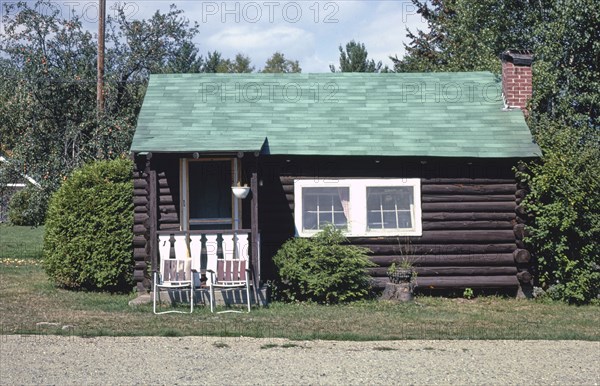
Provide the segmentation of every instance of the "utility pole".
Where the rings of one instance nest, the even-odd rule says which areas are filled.
[[[106,8],[106,0],[99,0],[98,25],[98,38],[97,83],[97,116],[100,117],[104,110],[104,66],[105,44],[105,30]]]

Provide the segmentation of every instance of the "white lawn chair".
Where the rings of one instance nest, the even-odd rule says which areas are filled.
[[[183,311],[173,310],[163,311],[157,312],[157,303],[160,303],[160,290],[164,289],[170,290],[177,289],[190,291],[190,309],[189,314],[193,312],[194,302],[194,280],[192,275],[191,260],[188,256],[185,236],[181,235],[174,236],[175,240],[174,251],[174,257],[171,248],[171,235],[159,235],[159,241],[160,265],[160,273],[156,271],[154,275],[153,294],[153,310],[154,314],[176,313],[188,313]]]
[[[213,313],[216,305],[215,298],[215,288],[220,288],[226,290],[246,288],[247,311],[250,312],[251,308],[250,286],[251,280],[251,271],[249,265],[248,242],[248,234],[239,235],[227,234],[223,234],[223,242],[222,246],[224,258],[218,260],[217,251],[217,236],[207,235],[207,265],[208,281],[210,296],[211,311]],[[221,312],[242,312],[229,310]]]

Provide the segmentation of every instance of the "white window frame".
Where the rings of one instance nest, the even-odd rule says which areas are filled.
[[[395,179],[369,179],[356,178],[352,179],[319,180],[315,179],[294,179],[294,216],[296,236],[305,237],[310,237],[316,234],[320,230],[304,230],[302,224],[303,203],[302,196],[302,189],[319,187],[326,188],[338,188],[345,187],[349,188],[349,210],[348,229],[343,232],[347,237],[409,236],[422,236],[421,182],[419,178]],[[367,187],[404,187],[406,186],[412,187],[414,200],[412,212],[413,220],[413,228],[407,229],[377,229],[369,230],[367,224]]]

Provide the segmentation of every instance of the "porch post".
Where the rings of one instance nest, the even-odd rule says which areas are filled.
[[[251,201],[251,236],[252,254],[251,258],[252,266],[254,295],[257,303],[259,305],[258,290],[258,285],[260,281],[260,275],[259,246],[258,244],[259,240],[258,217],[258,184],[257,173],[253,171],[251,179],[251,190],[252,194]]]
[[[150,165],[150,159],[148,159],[147,169],[149,183],[148,184],[148,203],[149,225],[149,234],[150,236],[149,241],[150,257],[152,269],[152,280],[154,280],[154,273],[157,272],[158,262],[158,255],[157,251],[158,247],[157,234],[157,223],[158,219],[157,210],[157,178],[156,171]]]

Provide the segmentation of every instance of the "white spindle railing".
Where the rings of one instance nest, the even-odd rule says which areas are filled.
[[[241,260],[250,261],[249,254],[249,248],[250,230],[226,231],[213,230],[215,231],[158,231],[158,245],[160,263],[166,259],[175,259],[190,258],[192,270],[195,270],[194,277],[195,286],[200,287],[200,274],[206,270],[217,270],[217,259],[232,260]],[[202,254],[205,250],[206,256],[206,266],[202,266]],[[159,263],[158,266],[163,268],[164,264]]]

